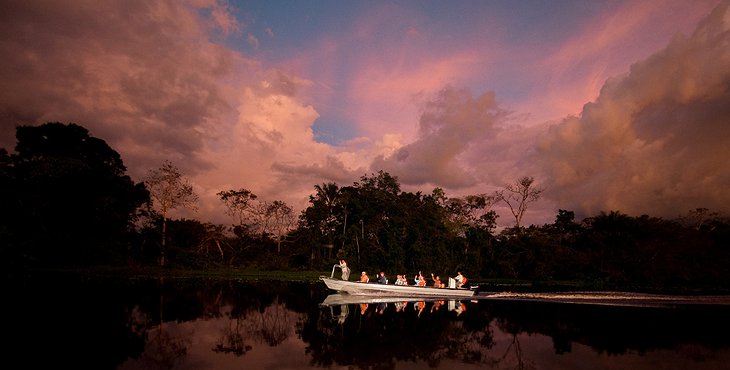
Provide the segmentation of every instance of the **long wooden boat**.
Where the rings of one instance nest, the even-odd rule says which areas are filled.
[[[423,287],[412,285],[399,285],[372,283],[365,283],[338,279],[324,276],[318,278],[323,281],[328,288],[338,292],[352,295],[373,296],[421,297],[444,298],[468,298],[474,296],[475,290],[470,289],[448,288]]]

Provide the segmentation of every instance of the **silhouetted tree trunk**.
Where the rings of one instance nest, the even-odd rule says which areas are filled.
[[[183,207],[195,210],[198,197],[188,180],[182,176],[178,168],[170,162],[166,160],[162,167],[150,171],[144,182],[150,192],[154,202],[160,210],[162,217],[162,234],[161,247],[160,266],[165,266],[166,233],[166,227],[168,211],[179,207]]]

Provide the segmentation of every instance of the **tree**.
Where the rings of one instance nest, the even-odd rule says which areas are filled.
[[[694,228],[696,230],[700,230],[704,225],[708,224],[711,220],[719,218],[719,212],[711,211],[707,208],[702,207],[691,210],[684,215],[679,217],[679,221],[685,226]]]
[[[244,227],[246,222],[251,219],[251,214],[255,208],[253,201],[257,199],[257,195],[244,188],[237,190],[222,191],[217,194],[227,207],[226,215],[227,214],[237,220],[239,227]],[[245,229],[249,229],[248,225]]]
[[[0,183],[3,190],[0,194],[0,204],[3,215],[0,221],[0,243],[22,254],[24,259],[38,263],[73,264],[108,263],[122,256],[135,218],[135,211],[150,198],[142,184],[136,184],[125,174],[126,170],[120,155],[103,140],[90,135],[87,129],[73,123],[50,122],[39,126],[19,126],[16,130],[17,144],[16,153],[8,156],[3,148],[0,152]]]
[[[236,218],[239,223],[238,227],[243,227],[249,233],[256,233],[262,236],[271,236],[277,243],[277,248],[280,253],[281,244],[286,238],[286,236],[295,224],[295,219],[292,207],[288,206],[285,202],[276,200],[271,203],[261,201],[254,203],[258,197],[253,193],[246,189],[242,188],[238,190],[222,191],[217,194],[228,208],[226,213],[231,216]]]
[[[527,205],[538,200],[544,189],[533,187],[534,179],[533,177],[523,176],[512,184],[507,184],[504,189],[496,191],[495,194],[496,199],[507,204],[515,219],[515,227],[519,229],[523,217],[527,209]]]
[[[295,219],[292,207],[288,206],[285,202],[277,200],[265,206],[265,213],[266,226],[264,230],[268,234],[272,235],[277,244],[277,252],[281,252],[281,245],[289,232],[295,224]]]
[[[332,240],[336,231],[335,230],[339,215],[335,214],[337,210],[341,211],[345,210],[339,205],[341,192],[342,189],[334,182],[319,184],[314,186],[316,193],[316,197],[310,196],[310,202],[324,211],[324,218],[321,222],[321,233],[326,236],[329,244],[332,244]]]
[[[198,197],[188,180],[181,174],[178,168],[167,160],[161,167],[150,171],[144,182],[162,216],[162,233],[160,265],[165,266],[166,227],[168,212],[179,207],[196,210]]]
[[[496,220],[497,216],[495,211],[490,210],[495,201],[495,196],[483,194],[477,195],[469,195],[458,198],[450,198],[444,202],[448,213],[447,217],[460,236],[464,236],[469,228],[477,228],[492,232],[496,226]]]

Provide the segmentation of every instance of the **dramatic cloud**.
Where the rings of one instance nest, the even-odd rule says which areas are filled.
[[[534,158],[546,171],[548,193],[561,207],[578,211],[584,215],[594,215],[601,211],[616,210],[633,215],[648,214],[654,216],[674,217],[700,206],[726,212],[730,211],[730,125],[730,13],[726,4],[719,7],[701,23],[691,37],[677,36],[665,49],[634,65],[628,74],[611,79],[603,87],[597,101],[585,105],[580,117],[570,117],[554,127],[539,143],[537,154]]]
[[[400,179],[404,190],[429,192],[436,186],[444,188],[449,196],[491,192],[526,174],[548,190],[526,217],[526,222],[550,222],[559,207],[591,215],[603,209],[671,216],[697,206],[728,211],[728,83],[728,18],[726,1],[689,36],[670,36],[688,32],[719,0],[644,2],[599,2],[588,6],[498,2],[440,4],[350,3],[293,3],[284,9],[274,3],[213,0],[153,1],[30,0],[5,2],[0,21],[0,147],[13,149],[15,127],[55,121],[81,124],[118,151],[136,181],[168,159],[190,177],[201,200],[198,213],[180,212],[172,215],[228,224],[216,192],[246,187],[264,200],[283,200],[298,210],[304,208],[315,184],[332,181],[345,185],[383,169]]]
[[[91,134],[106,141],[121,154],[133,178],[140,182],[150,169],[158,167],[168,159],[190,177],[201,199],[200,213],[195,214],[182,211],[177,215],[226,222],[216,192],[244,187],[267,199],[282,199],[301,208],[314,184],[331,178],[341,180],[342,165],[337,162],[334,150],[316,142],[310,126],[319,116],[314,109],[297,101],[294,96],[299,88],[307,86],[307,81],[276,69],[266,69],[253,59],[209,41],[217,34],[225,35],[245,30],[228,12],[229,8],[214,1],[178,2],[139,1],[75,2],[72,7],[64,2],[29,2],[6,3],[0,19],[2,61],[0,99],[0,146],[12,149],[15,142],[14,134],[16,125],[34,125],[52,121],[73,122],[88,128]],[[306,176],[307,183],[287,177],[286,166],[319,166],[325,178]]]
[[[219,81],[231,74],[235,64],[247,62],[229,51],[206,41],[207,29],[197,16],[194,8],[178,7],[162,2],[135,1],[113,2],[78,2],[72,6],[59,2],[29,2],[6,3],[1,22],[3,67],[0,71],[3,87],[0,91],[0,118],[4,134],[12,137],[15,125],[44,123],[50,121],[75,122],[90,129],[92,134],[123,150],[123,157],[133,170],[166,159],[186,162],[185,168],[196,173],[212,166],[206,159],[191,156],[204,146],[207,125],[215,125],[216,119],[232,112],[225,89]],[[3,144],[15,142],[4,136]],[[124,147],[124,143],[133,144],[134,148]]]
[[[398,175],[403,184],[412,185],[436,184],[440,186],[455,189],[471,186],[476,183],[476,178],[471,172],[470,165],[463,163],[461,156],[470,146],[483,142],[494,136],[495,126],[507,113],[497,107],[494,93],[486,93],[474,98],[468,90],[448,87],[439,93],[437,97],[428,103],[420,118],[418,136],[417,140],[398,149],[388,156],[379,156],[373,162],[370,168],[374,171],[382,170]]]

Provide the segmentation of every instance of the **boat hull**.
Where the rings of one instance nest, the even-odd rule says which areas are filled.
[[[320,276],[320,280],[324,282],[328,288],[338,292],[352,295],[365,296],[386,296],[409,297],[460,298],[468,298],[474,296],[475,291],[469,289],[443,288],[395,285],[372,283],[365,283],[341,280],[324,276]]]

